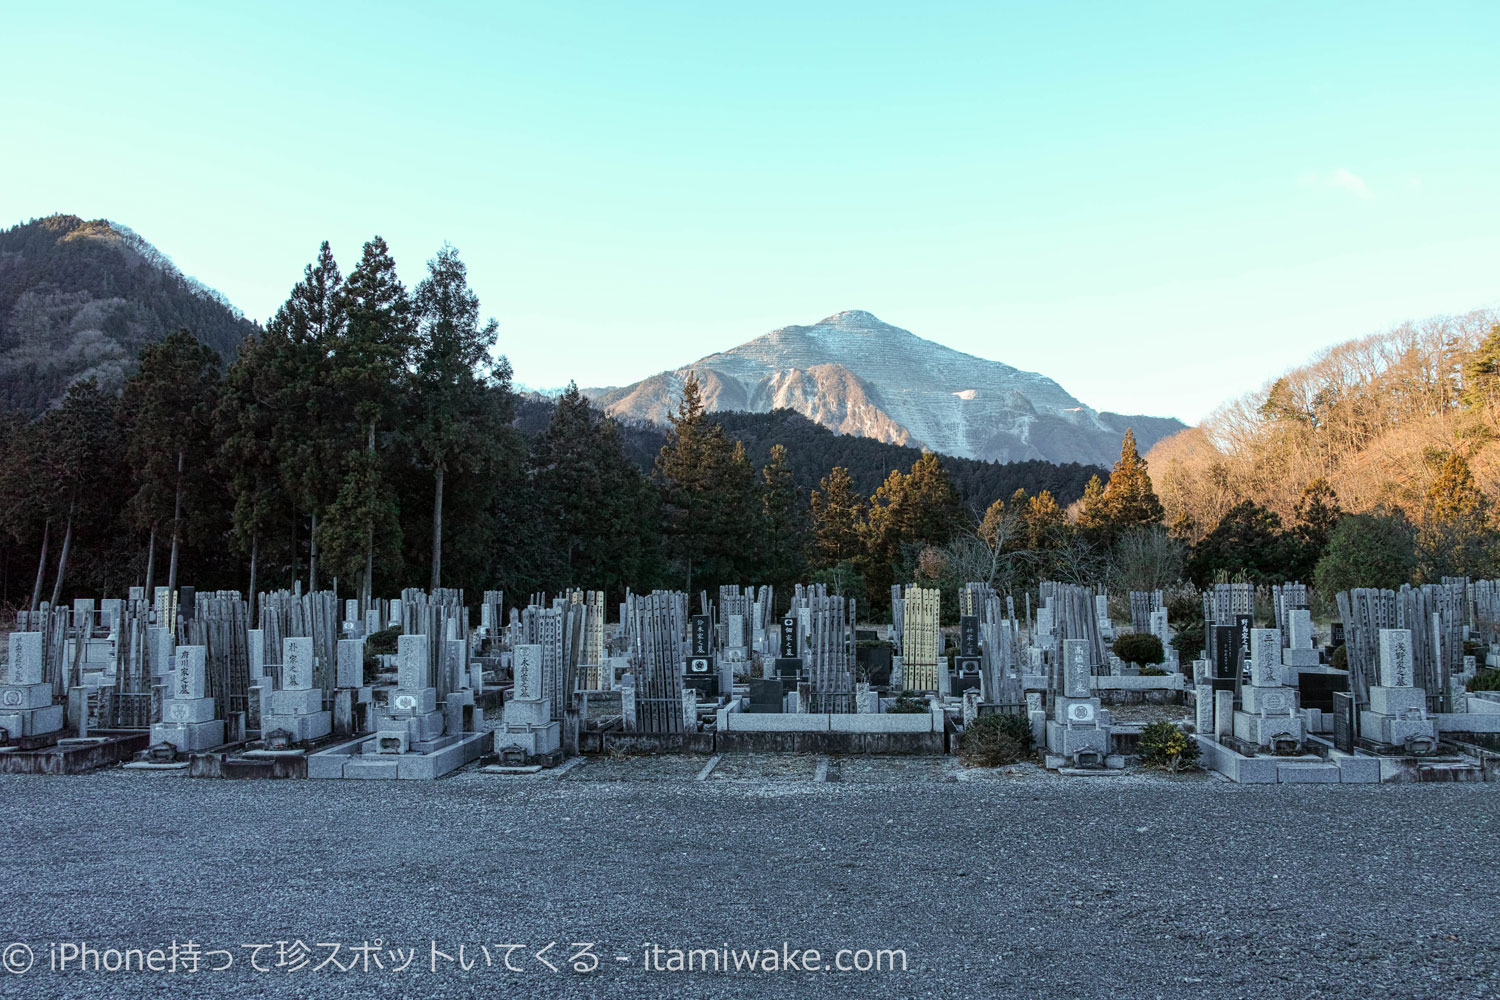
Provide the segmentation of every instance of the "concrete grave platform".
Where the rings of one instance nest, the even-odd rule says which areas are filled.
[[[0,773],[31,774],[77,774],[130,760],[148,746],[149,736],[144,730],[114,731],[97,730],[88,737],[79,738],[62,735],[50,745],[31,750],[13,749],[0,749]]]
[[[1206,736],[1198,735],[1201,766],[1242,784],[1313,783],[1375,783],[1382,780],[1379,759],[1363,754],[1349,755],[1331,749],[1326,758],[1312,753],[1291,756],[1277,756],[1268,754],[1244,755]]]
[[[418,750],[397,754],[384,754],[373,752],[375,736],[367,735],[317,751],[306,758],[306,776],[310,779],[381,779],[434,780],[490,753],[493,743],[493,734],[487,731],[439,738],[428,750]]]

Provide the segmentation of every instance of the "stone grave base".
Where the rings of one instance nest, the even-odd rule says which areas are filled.
[[[375,736],[367,735],[312,753],[306,757],[306,776],[310,779],[390,779],[431,780],[442,776],[491,752],[493,744],[493,735],[490,731],[442,737],[436,740],[418,744],[409,752],[397,754],[374,753]]]
[[[612,753],[635,754],[666,753],[715,753],[715,736],[714,732],[664,733],[628,732],[617,727],[580,734],[579,747],[581,753]]]
[[[258,740],[190,755],[189,777],[244,779],[265,778],[307,778],[307,758],[309,754],[340,741],[339,737],[327,737],[313,743],[310,747],[284,750],[268,750],[261,747]]]
[[[1363,754],[1345,754],[1324,744],[1327,757],[1312,753],[1289,756],[1265,754],[1247,754],[1203,735],[1198,735],[1201,763],[1204,768],[1222,774],[1234,782],[1248,784],[1299,783],[1376,783],[1382,780],[1379,759]]]
[[[1399,783],[1424,782],[1447,782],[1500,780],[1500,769],[1493,764],[1486,768],[1483,754],[1472,755],[1451,744],[1440,746],[1436,753],[1417,756],[1388,751],[1393,748],[1381,748],[1381,752],[1368,754],[1369,758],[1377,762],[1382,782]]]
[[[891,732],[799,731],[732,731],[716,733],[713,752],[724,753],[749,752],[763,753],[778,752],[847,755],[940,755],[949,753],[948,734],[941,731]]]
[[[89,737],[79,738],[60,733],[47,734],[52,737],[50,744],[31,749],[0,749],[0,773],[39,774],[76,774],[130,760],[148,745],[149,734],[141,730],[118,731],[96,730]]]
[[[1055,771],[1063,775],[1093,776],[1106,775],[1119,775],[1125,773],[1125,762],[1124,755],[1111,753],[1103,758],[1102,767],[1075,767],[1071,758],[1052,754],[1043,754],[1043,764],[1046,769]]]

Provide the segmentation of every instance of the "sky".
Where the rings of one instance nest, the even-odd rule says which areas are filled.
[[[1500,77],[1494,58],[1500,3],[778,3],[422,3],[17,3],[6,0],[0,50],[0,227],[58,212],[125,223],[260,322],[272,314],[326,238],[347,273],[370,235],[384,235],[410,284],[445,240],[456,246],[523,386],[622,385],[784,327],[856,308],[953,348],[1049,375],[1093,408],[1200,419],[1222,401],[1254,389],[1327,345],[1419,318],[1500,304]]]

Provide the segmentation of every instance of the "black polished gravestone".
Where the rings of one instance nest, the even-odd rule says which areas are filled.
[[[184,621],[189,621],[194,619],[196,615],[196,599],[195,588],[190,586],[183,586],[178,588],[178,595],[177,616]]]
[[[1331,624],[1330,644],[1335,647],[1344,645],[1346,641],[1345,634],[1345,627],[1343,621],[1336,621]]]
[[[1297,674],[1297,683],[1300,707],[1306,709],[1317,709],[1324,712],[1334,712],[1333,695],[1337,692],[1348,690],[1348,676],[1344,674],[1335,674],[1309,671]]]
[[[785,617],[781,620],[780,635],[780,656],[787,659],[799,657],[800,652],[798,638],[798,619],[795,615]]]
[[[691,655],[695,657],[705,657],[711,655],[711,641],[712,629],[711,620],[708,615],[691,615],[690,621]]]
[[[776,677],[781,679],[782,683],[788,686],[788,690],[794,688],[800,677],[803,665],[802,659],[798,657],[781,657],[773,660],[773,672]]]
[[[888,644],[874,640],[864,640],[868,645],[862,643],[856,646],[855,659],[864,680],[875,687],[888,687],[891,682],[891,675],[893,664],[893,650]]]
[[[979,656],[964,656],[954,657],[954,669],[955,677],[952,683],[953,693],[961,693],[968,690],[978,690],[982,688],[981,677],[981,667],[982,661]]]
[[[1344,753],[1353,753],[1356,735],[1355,718],[1355,704],[1353,694],[1346,692],[1333,692],[1331,696],[1333,725],[1333,746]]]
[[[785,690],[781,681],[776,678],[752,678],[749,682],[749,700],[746,711],[753,713],[779,713],[783,711]]]
[[[685,665],[684,685],[698,691],[699,695],[715,698],[720,694],[720,679],[715,670],[714,657],[693,655],[688,658]]]
[[[980,657],[980,637],[979,620],[977,616],[968,615],[960,617],[959,638],[959,657]]]
[[[1214,625],[1213,630],[1213,673],[1211,679],[1212,688],[1216,691],[1235,691],[1235,675],[1239,668],[1239,629],[1234,625]]]

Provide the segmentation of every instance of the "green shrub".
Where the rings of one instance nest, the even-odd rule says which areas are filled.
[[[1139,743],[1139,751],[1142,761],[1146,766],[1165,770],[1174,773],[1184,768],[1191,768],[1196,766],[1200,751],[1197,740],[1180,726],[1166,722],[1153,722],[1144,727]]]
[[[903,691],[885,711],[889,714],[915,714],[928,712],[930,708],[926,696],[910,691]]]
[[[966,726],[959,743],[959,756],[965,765],[977,767],[996,767],[1020,762],[1031,758],[1033,754],[1033,736],[1030,720],[1026,716],[1011,714],[990,714],[977,717]]]
[[[1467,683],[1467,690],[1471,692],[1490,691],[1500,690],[1500,669],[1492,668],[1482,668],[1477,670],[1475,675]]]
[[[1410,580],[1417,567],[1414,527],[1400,510],[1378,510],[1366,513],[1345,515],[1334,527],[1313,573],[1317,592],[1330,596],[1356,588],[1397,588]]]
[[[1348,654],[1346,645],[1340,645],[1335,647],[1330,658],[1330,666],[1336,669],[1344,670],[1348,670]]]
[[[1205,627],[1203,621],[1199,620],[1176,629],[1171,641],[1171,646],[1177,650],[1181,661],[1185,663],[1197,658],[1206,647]]]
[[[1168,671],[1157,665],[1146,665],[1139,670],[1139,676],[1166,676]]]
[[[1162,663],[1166,659],[1162,643],[1159,637],[1146,633],[1128,633],[1118,637],[1113,644],[1113,651],[1122,661],[1142,666]]]
[[[394,627],[372,633],[366,639],[366,651],[375,654],[396,654],[398,645],[399,628]]]

